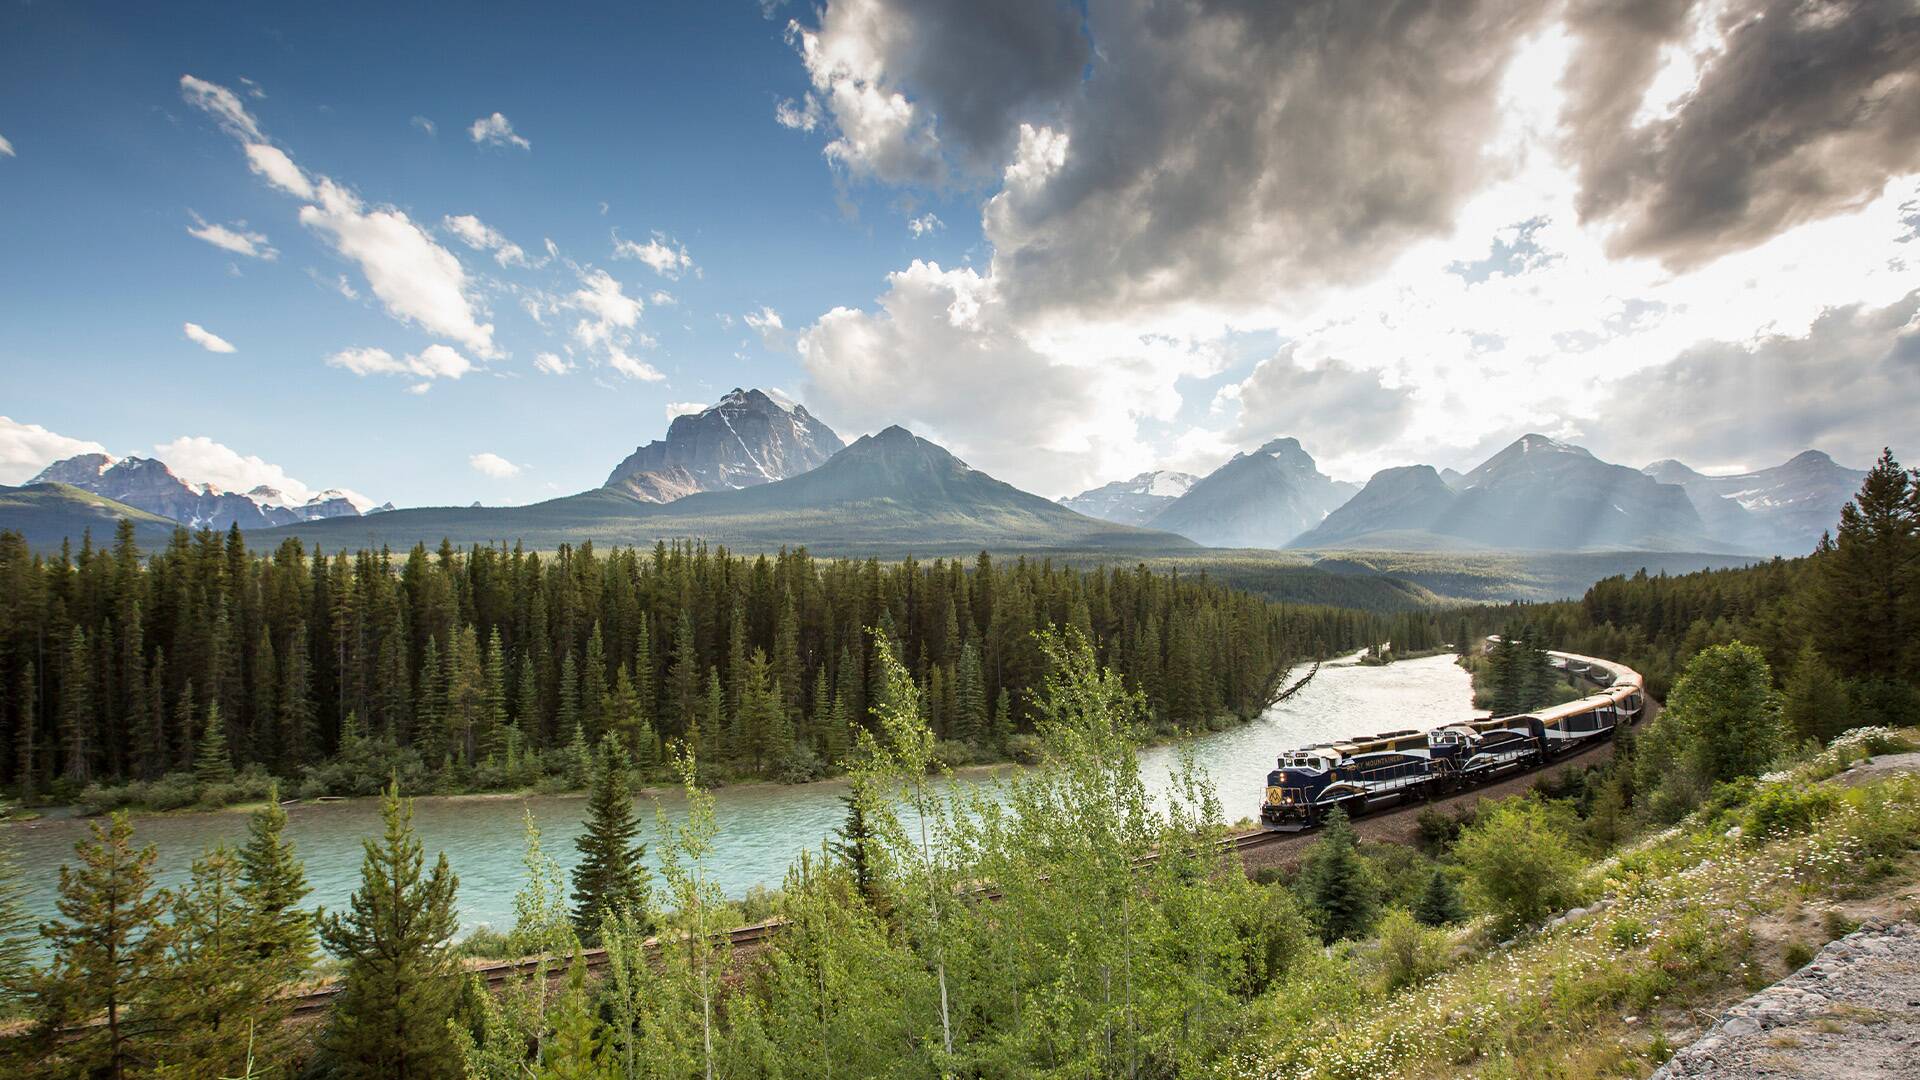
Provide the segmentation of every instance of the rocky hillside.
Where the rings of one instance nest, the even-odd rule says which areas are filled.
[[[770,483],[804,473],[822,464],[845,446],[839,436],[799,404],[775,392],[737,388],[703,411],[674,418],[664,438],[639,447],[611,471],[604,487],[646,502],[667,503],[698,492],[731,490]]]

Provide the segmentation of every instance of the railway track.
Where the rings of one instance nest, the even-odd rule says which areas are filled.
[[[1603,756],[1611,756],[1611,742],[1583,746],[1576,752],[1511,775],[1496,783],[1434,800],[1412,800],[1364,816],[1364,831],[1379,832],[1374,826],[1414,814],[1433,805],[1456,806],[1500,796],[1552,770]],[[478,976],[491,992],[513,981],[535,975],[545,963],[549,979],[564,978],[569,962],[559,957],[530,956],[515,960],[467,965],[468,973]],[[1263,862],[1285,862],[1271,858],[1273,849],[1304,848],[1315,838],[1311,831],[1291,833],[1257,829],[1226,836],[1220,846],[1239,855],[1260,850]],[[735,956],[760,950],[777,933],[784,921],[777,919],[735,928],[716,935],[716,944],[724,943]],[[293,1016],[315,1018],[328,1010],[341,985],[336,981],[295,990]],[[582,960],[590,974],[608,965],[607,951],[599,948],[583,950]],[[1574,656],[1579,660],[1612,671],[1616,678],[1632,670],[1597,658]],[[662,947],[658,937],[647,939],[644,948],[651,955]],[[974,892],[990,900],[999,898],[996,890],[983,886]],[[1652,717],[1659,707],[1649,699],[1641,722]],[[1292,689],[1300,689],[1317,671],[1312,672]]]

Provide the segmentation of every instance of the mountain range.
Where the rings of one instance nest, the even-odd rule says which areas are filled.
[[[1051,502],[975,470],[943,448],[896,425],[847,445],[827,424],[778,392],[736,388],[706,409],[674,417],[664,437],[637,448],[595,489],[522,507],[375,508],[333,490],[296,505],[267,487],[239,494],[185,481],[156,459],[88,454],[55,462],[22,488],[0,488],[0,528],[17,528],[43,549],[90,528],[104,535],[116,516],[131,518],[146,545],[175,526],[223,528],[235,523],[263,544],[296,535],[329,548],[520,542],[539,549],[586,540],[620,544],[685,539],[763,550],[802,545],[824,554],[956,553],[992,549],[1183,553],[1207,547],[1314,551],[1803,553],[1833,521],[1864,475],[1811,450],[1776,468],[1714,477],[1669,460],[1638,470],[1604,461],[1580,447],[1535,434],[1522,437],[1465,474],[1420,464],[1384,469],[1362,487],[1328,477],[1297,439],[1281,438],[1240,454],[1202,478],[1160,469]]]
[[[391,503],[378,507],[336,489],[321,492],[302,502],[295,502],[276,489],[262,485],[243,493],[227,492],[214,485],[188,483],[158,459],[133,456],[118,458],[102,453],[88,453],[54,462],[29,481],[30,485],[62,483],[192,528],[225,529],[236,524],[244,531],[336,517],[351,517],[392,509]]]
[[[1649,464],[1643,471],[1660,482],[1682,486],[1705,520],[1722,534],[1755,550],[1803,553],[1813,550],[1822,534],[1834,528],[1839,510],[1860,488],[1867,472],[1841,466],[1823,451],[1809,450],[1776,467],[1732,475],[1704,475],[1677,461],[1666,459]]]

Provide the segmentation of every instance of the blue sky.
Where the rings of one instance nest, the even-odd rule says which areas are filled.
[[[913,238],[895,193],[844,188],[821,163],[818,142],[773,123],[774,106],[806,83],[777,21],[750,4],[598,5],[571,18],[504,16],[482,5],[456,19],[381,5],[354,15],[251,6],[184,18],[173,8],[57,4],[9,8],[0,40],[0,130],[15,152],[0,161],[0,289],[9,312],[0,346],[0,412],[128,454],[192,434],[271,461],[314,486],[340,485],[404,504],[448,500],[518,501],[593,485],[636,444],[663,433],[668,402],[711,400],[735,384],[797,384],[793,357],[770,353],[741,317],[752,311],[815,312],[876,293],[887,269],[916,255],[956,262],[978,235],[961,213],[955,229]],[[633,297],[670,294],[672,304],[647,302],[638,327],[659,345],[634,352],[666,377],[653,383],[624,377],[583,356],[569,377],[540,376],[533,359],[567,344],[565,320],[537,324],[508,292],[477,285],[502,355],[415,396],[401,379],[355,376],[323,360],[346,347],[382,348],[398,358],[447,339],[388,314],[355,264],[298,221],[300,204],[250,173],[239,143],[181,95],[183,73],[235,90],[266,135],[308,170],[336,178],[369,203],[396,206],[479,275],[556,292],[576,287],[568,270],[500,267],[442,227],[444,216],[473,215],[538,258],[549,239],[566,259],[611,273]],[[645,244],[658,232],[684,246],[695,268],[671,278],[613,252],[615,234]],[[265,236],[277,258],[245,258],[189,235],[194,218]],[[500,111],[531,147],[475,143],[469,125]],[[527,467],[506,482],[474,475],[468,457],[483,450]],[[209,353],[181,332],[190,320],[235,346],[232,354]],[[357,300],[335,290],[344,275]]]
[[[1054,496],[1160,465],[1201,472],[1274,436],[1295,435],[1338,477],[1416,461],[1465,468],[1526,430],[1569,438],[1631,465],[1673,455],[1708,470],[1769,465],[1814,445],[1858,466],[1920,418],[1920,278],[1909,261],[1920,229],[1920,139],[1898,119],[1920,105],[1910,12],[1897,3],[1837,0],[1845,19],[1760,18],[1773,0],[1677,3],[1668,22],[1621,28],[1552,1],[1476,0],[1440,15],[1324,0],[1254,7],[1150,6],[1142,0],[829,0],[821,6],[717,0],[711,3],[460,10],[373,6],[7,4],[0,14],[0,484],[87,446],[162,457],[191,480],[353,490],[401,505],[522,502],[593,486],[679,404],[709,402],[736,384],[785,388],[849,438],[900,421],[1014,483]]]

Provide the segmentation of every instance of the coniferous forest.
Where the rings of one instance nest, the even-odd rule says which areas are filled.
[[[677,739],[697,752],[709,779],[737,776],[802,781],[835,770],[872,713],[875,629],[908,666],[947,764],[1032,753],[1032,692],[1043,669],[1034,630],[1075,625],[1147,703],[1153,728],[1169,735],[1257,714],[1295,661],[1367,643],[1376,617],[1338,609],[1279,605],[1193,577],[1114,569],[1082,572],[1041,562],[820,561],[798,551],[751,558],[689,545],[598,552],[590,544],[545,555],[491,548],[320,553],[288,541],[270,553],[248,551],[240,534],[177,531],[165,551],[141,552],[125,527],[111,544],[36,557],[18,535],[0,535],[1,780],[25,801],[80,799],[100,809],[132,801],[160,807],[254,795],[276,776],[291,795],[372,794],[394,775],[405,792],[585,786],[594,746],[611,732],[642,769],[664,770],[664,746]]]

